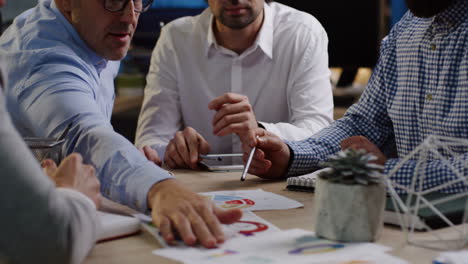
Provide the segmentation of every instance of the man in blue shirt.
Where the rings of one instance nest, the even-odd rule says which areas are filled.
[[[212,247],[225,240],[219,222],[230,223],[239,219],[242,213],[238,210],[222,211],[209,201],[185,188],[168,173],[149,161],[127,140],[113,131],[110,121],[114,98],[113,80],[117,73],[119,62],[127,53],[140,13],[148,9],[153,0],[40,0],[37,6],[18,16],[0,39],[0,62],[6,65],[6,73],[9,84],[5,91],[8,109],[17,128],[23,136],[57,137],[71,124],[64,146],[64,154],[78,152],[83,156],[84,162],[93,165],[101,182],[101,192],[111,199],[144,212],[151,210],[154,222],[160,229],[164,238],[169,241],[174,239],[173,229],[177,231],[187,244],[194,244],[197,240],[206,247]]]
[[[256,153],[249,172],[265,178],[275,178],[301,175],[317,169],[320,164],[342,148],[364,149],[378,157],[377,163],[383,165],[386,174],[430,135],[435,135],[466,139],[468,134],[468,0],[406,0],[410,10],[382,42],[380,58],[367,87],[359,101],[348,110],[345,116],[309,139],[297,142],[283,142],[265,130],[257,129],[258,142],[254,137],[250,139],[250,145],[242,146],[245,153],[255,145],[260,149]],[[455,174],[439,160],[431,160],[425,170],[424,190],[457,179]],[[417,160],[408,160],[391,179],[401,185],[408,186],[417,167]],[[443,190],[447,192],[465,192],[467,187],[462,181]],[[468,160],[468,148],[459,147],[453,151]]]

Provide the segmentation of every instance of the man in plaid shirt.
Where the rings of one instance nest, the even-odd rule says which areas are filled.
[[[248,153],[252,146],[258,146],[249,172],[258,176],[268,178],[290,177],[307,173],[317,169],[320,163],[342,148],[364,149],[378,157],[377,163],[384,165],[384,172],[388,173],[401,159],[412,151],[430,135],[436,135],[468,139],[468,0],[406,0],[409,11],[382,42],[379,61],[368,84],[358,103],[354,104],[342,118],[313,136],[303,141],[293,142],[284,142],[267,131],[260,129],[250,136],[250,145],[244,145],[243,150]],[[455,179],[455,175],[437,160],[431,160],[426,169],[425,189]],[[417,162],[409,160],[394,176],[393,180],[400,184],[409,185]],[[468,186],[460,183],[443,190],[452,193],[466,191]],[[461,148],[456,150],[468,160],[468,148]]]

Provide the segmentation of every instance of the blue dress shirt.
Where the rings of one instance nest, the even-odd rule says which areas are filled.
[[[382,42],[380,59],[364,92],[359,101],[348,110],[345,116],[309,139],[298,142],[287,142],[293,152],[292,160],[287,177],[307,173],[315,169],[332,154],[340,150],[340,143],[343,139],[357,135],[365,136],[382,150],[389,158],[385,165],[386,174],[430,135],[468,139],[468,1],[456,0],[447,10],[432,18],[419,18],[407,13]],[[456,179],[454,173],[439,161],[435,159],[429,162],[424,172],[426,176],[423,188],[426,189]],[[410,160],[399,170],[392,180],[400,184],[408,186],[416,169],[416,160]],[[444,189],[447,192],[466,192],[468,187],[461,182]],[[468,147],[455,148],[455,153],[468,161]],[[460,163],[452,163],[466,175],[468,168],[460,167]]]
[[[88,47],[73,27],[58,10],[53,0],[41,0],[37,6],[20,14],[0,38],[0,62],[5,65],[8,82],[6,89],[7,105],[15,125],[23,136],[50,137],[58,137],[69,123],[73,124],[66,138],[63,150],[66,155],[76,151],[83,156],[85,162],[93,165],[101,182],[101,191],[106,197],[134,208],[143,212],[147,210],[147,193],[152,185],[160,181],[171,177],[168,173],[149,161],[126,139],[114,131],[110,123],[114,98],[114,78],[118,72],[119,62],[105,60]]]

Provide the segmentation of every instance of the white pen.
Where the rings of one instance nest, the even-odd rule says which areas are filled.
[[[253,158],[256,148],[255,145],[251,150],[250,152],[245,166],[241,177],[241,181],[244,181],[245,179],[250,166],[250,164]]]

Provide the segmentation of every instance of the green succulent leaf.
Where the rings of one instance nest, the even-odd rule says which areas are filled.
[[[382,183],[382,174],[383,166],[373,163],[369,163],[377,159],[377,157],[363,150],[346,149],[330,156],[328,161],[321,164],[322,166],[331,168],[330,170],[322,172],[319,176],[321,178],[336,183],[369,185]]]

